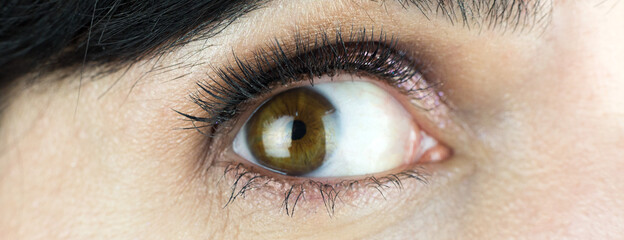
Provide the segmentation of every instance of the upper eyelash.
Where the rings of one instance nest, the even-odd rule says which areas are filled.
[[[291,51],[287,51],[283,44],[276,40],[266,49],[255,51],[251,60],[243,60],[234,54],[234,63],[221,68],[213,68],[216,76],[208,77],[207,81],[198,82],[199,91],[191,95],[191,100],[206,112],[206,116],[194,116],[177,111],[193,122],[193,128],[205,134],[201,129],[206,128],[214,130],[216,126],[231,119],[241,112],[241,104],[246,101],[271,90],[270,85],[275,83],[285,85],[295,82],[309,80],[312,85],[314,77],[325,75],[332,76],[340,72],[372,74],[393,85],[398,85],[410,79],[415,75],[422,73],[423,65],[407,57],[405,52],[394,50],[398,44],[398,39],[394,37],[388,37],[382,30],[378,33],[363,30],[352,32],[345,39],[339,30],[333,39],[325,33],[318,34],[309,38],[302,38],[297,34]],[[408,89],[407,91],[417,91],[423,89]],[[195,122],[201,122],[205,124],[197,126]]]

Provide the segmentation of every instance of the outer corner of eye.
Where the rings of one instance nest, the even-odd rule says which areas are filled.
[[[237,133],[232,144],[234,152],[250,162],[272,171],[293,176],[331,178],[374,174],[391,170],[418,163],[441,161],[449,156],[449,150],[421,129],[405,106],[398,101],[391,93],[369,81],[334,81],[314,85],[314,87],[297,87],[278,93],[259,106]]]

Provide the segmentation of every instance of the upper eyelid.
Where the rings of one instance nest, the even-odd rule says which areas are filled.
[[[205,110],[208,116],[202,117],[192,116],[182,113],[181,114],[194,121],[202,122],[213,125],[225,122],[238,113],[235,107],[244,100],[254,97],[258,90],[267,91],[271,89],[266,84],[280,80],[282,85],[287,83],[309,79],[325,74],[333,74],[327,71],[348,70],[365,70],[372,74],[382,74],[381,79],[394,78],[396,83],[400,79],[408,79],[419,72],[425,66],[420,62],[407,56],[407,54],[397,49],[399,39],[387,35],[382,31],[374,31],[363,28],[358,30],[352,30],[347,34],[342,33],[340,29],[331,36],[326,32],[305,37],[299,34],[290,42],[275,40],[269,49],[262,48],[255,51],[252,58],[241,59],[234,54],[234,64],[227,64],[221,67],[213,67],[213,75],[208,77],[208,81],[198,82],[199,91],[191,95],[192,100]],[[332,64],[340,66],[330,66],[344,69],[317,69],[327,67]],[[357,64],[372,64],[367,71],[366,66]],[[319,63],[325,61],[325,65]]]

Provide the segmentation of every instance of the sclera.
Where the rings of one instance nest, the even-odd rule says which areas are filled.
[[[357,176],[374,174],[387,171],[416,162],[418,157],[427,149],[422,149],[422,132],[410,114],[400,102],[390,93],[382,87],[363,77],[348,75],[339,75],[334,77],[325,76],[315,80],[316,84],[311,88],[324,96],[335,106],[337,123],[331,129],[327,129],[326,135],[331,137],[332,149],[320,167],[300,177],[327,178]],[[275,170],[261,164],[256,159],[250,152],[244,140],[247,137],[245,131],[238,131],[233,143],[233,149],[237,154],[251,162],[273,171]]]
[[[382,88],[366,80],[338,81],[334,78],[333,82],[315,85],[315,89],[329,99],[336,108],[339,122],[340,135],[336,136],[337,147],[320,168],[306,175],[310,177],[327,177],[354,176],[379,173],[397,168],[414,160],[415,153],[420,145],[419,129],[411,116],[397,100],[388,92]]]

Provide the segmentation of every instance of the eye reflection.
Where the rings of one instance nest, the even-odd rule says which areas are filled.
[[[352,76],[348,76],[352,81],[332,81],[327,77],[316,82],[325,82],[311,87],[299,87],[277,94],[268,100],[255,111],[237,134],[233,143],[233,151],[250,162],[281,174],[308,177],[334,177],[355,176],[378,173],[398,168],[418,161],[425,151],[437,145],[437,141],[422,132],[411,115],[399,101],[390,93],[370,80]]]

